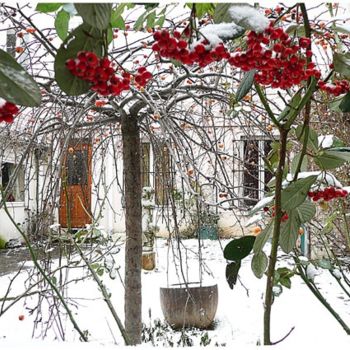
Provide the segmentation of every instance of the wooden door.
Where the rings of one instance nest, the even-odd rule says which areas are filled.
[[[91,197],[92,169],[91,163],[92,153],[92,148],[90,143],[84,142],[75,142],[70,145],[64,158],[64,164],[62,172],[62,176],[60,198],[59,220],[62,227],[79,228],[85,227],[85,225],[91,223]]]

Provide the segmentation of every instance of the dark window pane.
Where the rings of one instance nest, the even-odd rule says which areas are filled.
[[[251,206],[256,204],[259,198],[259,156],[258,147],[259,145],[257,140],[244,140],[244,147],[243,162],[244,166],[243,175],[243,197],[250,197],[244,200],[244,202],[247,206]]]
[[[6,202],[24,201],[24,167],[19,167],[17,174],[16,179],[15,179],[11,188],[7,189],[7,195]],[[2,164],[1,171],[1,175],[2,187],[4,191],[8,185],[11,178],[16,168],[16,164],[6,162]]]
[[[87,185],[88,177],[87,168],[88,170],[88,157],[87,150],[76,150],[72,153],[68,153],[67,158],[67,185]]]
[[[16,56],[16,34],[14,30],[9,30],[7,31],[6,40],[6,51],[11,55],[14,57]]]

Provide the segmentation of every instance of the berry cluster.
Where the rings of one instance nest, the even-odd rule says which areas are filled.
[[[107,57],[99,58],[95,53],[87,51],[82,51],[78,53],[76,58],[68,59],[66,62],[67,69],[75,76],[92,84],[91,89],[103,96],[113,95],[112,96],[120,95],[122,92],[130,89],[131,74],[125,71],[123,71],[121,75],[117,75],[113,64]],[[152,75],[151,73],[147,71],[145,67],[140,67],[135,79],[139,86],[145,86]]]
[[[103,96],[112,95],[119,95],[122,91],[130,89],[130,76],[128,73],[124,73],[122,78],[116,75],[113,65],[108,58],[100,58],[93,52],[82,51],[77,54],[77,58],[73,59],[68,59],[66,62],[66,66],[71,73],[81,79],[89,82],[92,84],[91,89]]]
[[[347,190],[338,189],[334,187],[331,186],[324,189],[325,190],[309,191],[308,194],[309,198],[316,202],[319,200],[329,201],[335,198],[345,198],[348,194]]]
[[[229,59],[230,55],[222,43],[213,48],[210,47],[210,43],[205,39],[192,46],[185,40],[181,38],[181,33],[175,30],[171,36],[168,30],[161,30],[154,33],[155,42],[152,47],[152,51],[158,52],[160,57],[174,59],[181,62],[182,64],[191,65],[197,63],[200,67],[204,67],[216,61],[220,61],[223,59]]]
[[[268,213],[272,216],[270,217],[275,217],[276,215],[276,213],[275,206],[270,207],[272,208],[266,207],[263,208],[264,212]],[[283,222],[287,221],[289,217],[287,212],[282,212],[281,222]]]
[[[308,63],[307,58],[311,58],[312,52],[309,48],[311,43],[310,39],[305,37],[299,38],[298,44],[281,28],[274,28],[272,23],[263,33],[257,33],[252,31],[248,34],[247,45],[247,50],[244,52],[235,52],[228,61],[233,66],[240,68],[245,71],[256,69],[255,79],[258,83],[275,88],[287,89],[302,82],[313,76],[319,79],[321,74],[316,68],[313,62]]]
[[[151,73],[143,66],[139,67],[136,75],[135,76],[135,82],[141,87],[142,87],[146,86],[147,82],[153,77]]]
[[[323,81],[319,81],[318,85],[320,89],[321,90],[333,95],[336,96],[349,92],[350,88],[350,83],[346,80],[341,80],[339,81],[333,81],[333,84],[327,83]]]
[[[16,105],[1,98],[0,99],[0,122],[4,122],[11,123],[14,121],[14,116],[19,112],[19,108]]]

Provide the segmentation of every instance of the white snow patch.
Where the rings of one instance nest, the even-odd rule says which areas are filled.
[[[245,224],[246,228],[247,227],[251,225],[255,224],[260,221],[263,220],[263,217],[261,213],[257,214],[251,217]]]
[[[202,28],[200,32],[210,43],[210,47],[215,47],[219,45],[223,40],[227,40],[232,38],[240,33],[245,30],[234,23],[222,23],[218,24],[210,24]],[[194,42],[194,47],[196,44]]]
[[[299,260],[301,263],[305,262],[303,263],[309,262],[309,259],[308,258],[304,256],[300,256],[299,259]]]
[[[348,191],[346,192],[350,193],[350,186],[346,186],[341,189]]]
[[[80,327],[89,331],[89,343],[80,342],[68,319],[62,313],[62,320],[66,336],[66,342],[52,340],[58,338],[57,322],[48,327],[45,340],[36,340],[31,338],[40,336],[42,328],[39,324],[33,334],[33,328],[36,323],[36,311],[35,307],[40,299],[40,311],[43,316],[42,323],[46,322],[52,314],[52,306],[46,300],[34,295],[13,305],[0,319],[0,345],[2,349],[50,350],[127,349],[96,285],[91,279],[80,281],[85,269],[76,267],[67,272],[67,277],[63,269],[64,278],[71,280],[77,279],[77,283],[67,284],[66,298],[72,298],[73,305],[78,305],[73,310]],[[214,343],[225,344],[227,349],[256,349],[256,343],[262,339],[263,306],[261,297],[265,291],[266,276],[257,280],[251,270],[252,254],[243,260],[240,275],[243,284],[249,291],[249,296],[241,284],[237,283],[232,291],[227,284],[225,273],[226,261],[223,256],[221,244],[217,241],[204,240],[201,249],[202,259],[206,266],[203,276],[203,285],[207,285],[211,282],[218,284],[219,296],[215,329],[206,331],[211,341],[209,348],[214,348]],[[348,348],[349,338],[318,300],[313,296],[300,278],[294,276],[291,289],[284,288],[279,297],[275,297],[273,308],[274,322],[272,329],[277,339],[294,325],[296,329],[281,343],[276,345],[273,349],[300,348],[322,349],[333,346],[336,338],[338,348]],[[178,283],[178,279],[173,270],[178,266],[179,261],[173,257],[172,252],[178,255],[178,248],[174,245],[170,250],[167,240],[157,239],[155,243],[157,255],[157,267],[155,271],[142,273],[143,303],[142,301],[143,321],[147,326],[157,318],[164,322],[159,296],[159,288],[167,283],[169,276],[169,283]],[[316,281],[334,307],[347,317],[350,304],[343,292],[334,282],[334,278],[329,273],[322,273]],[[186,250],[186,257],[183,261],[188,281],[198,281],[198,241],[194,239],[182,240],[183,254]],[[101,278],[106,286],[112,293],[111,298],[118,314],[123,317],[124,304],[123,299],[124,289],[117,273],[117,278],[113,281],[107,272]],[[21,295],[28,286],[24,283],[28,278],[27,268],[15,280],[11,286],[10,297]],[[5,296],[10,280],[18,271],[14,271],[11,275],[0,276],[0,293]],[[119,253],[113,255],[120,274],[124,276],[124,248]],[[182,332],[167,330],[165,336],[177,340]],[[143,343],[134,349],[155,349],[151,343]],[[193,349],[199,349],[200,336],[195,337],[190,334],[195,343]],[[20,313],[26,316],[22,322],[17,319]],[[160,341],[155,341],[159,348],[165,348]],[[58,260],[54,260],[53,270],[58,264]],[[310,333],[317,333],[317,337],[310,337]],[[246,315],[238,320],[237,315]],[[266,243],[266,249],[269,250],[270,244]],[[34,264],[26,263],[26,268]],[[225,246],[229,241],[223,240]],[[284,258],[279,263],[285,263]],[[274,292],[279,292],[275,287]],[[74,261],[78,258],[73,256]]]
[[[298,179],[303,179],[310,176],[315,175],[317,175],[317,181],[326,185],[327,186],[332,186],[342,188],[342,185],[333,174],[327,173],[320,171],[314,171],[312,172],[300,172],[298,175]],[[294,174],[289,173],[286,178],[286,180],[282,182],[283,187],[284,187],[288,186],[291,181],[293,180],[294,176]]]
[[[340,280],[342,278],[342,274],[340,273],[339,269],[334,269],[332,272],[332,273],[336,278]]]
[[[253,207],[251,211],[252,213],[257,211],[267,206],[273,201],[274,197],[275,196],[268,196],[263,198]]]
[[[313,281],[315,277],[321,274],[322,273],[318,270],[316,268],[313,264],[309,264],[306,269],[306,275],[309,280]]]
[[[323,148],[328,148],[332,147],[334,139],[334,135],[320,135],[318,138],[318,144]]]
[[[228,9],[229,13],[233,21],[238,25],[242,25],[243,23],[247,26],[252,30],[258,33],[264,31],[269,25],[269,21],[263,14],[253,7],[249,5],[245,4],[235,4]]]

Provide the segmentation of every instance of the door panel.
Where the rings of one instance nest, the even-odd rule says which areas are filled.
[[[64,166],[62,172],[62,179],[59,216],[61,227],[81,228],[91,223],[91,192],[92,174],[91,167],[92,149],[90,144],[77,142],[69,146],[64,161]]]

